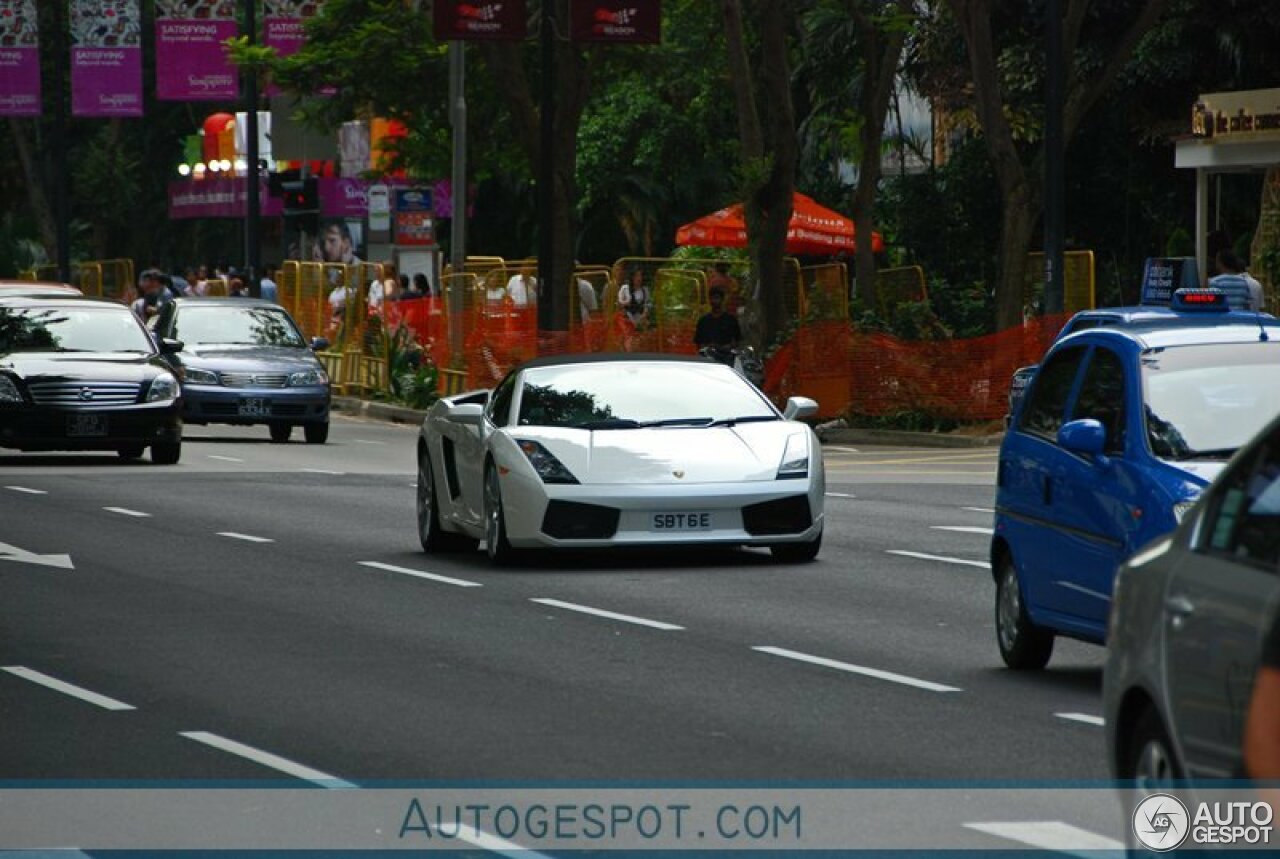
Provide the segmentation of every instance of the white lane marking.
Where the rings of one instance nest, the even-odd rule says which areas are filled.
[[[333,470],[310,468],[303,468],[298,471],[305,473],[323,474],[328,475],[341,476],[345,474],[345,472]]]
[[[184,737],[247,759],[292,776],[329,788],[357,788],[355,784],[276,755],[226,738],[212,733],[201,731],[188,731],[179,733]]]
[[[853,453],[857,453],[862,452],[857,448],[848,446],[836,445],[824,445],[822,450],[829,450]]]
[[[826,492],[824,496],[829,497],[851,499],[855,499],[856,495],[849,493],[830,492]]]
[[[552,607],[557,607],[567,610],[667,631],[674,631],[683,630],[684,627],[667,623],[590,607],[548,598],[531,598],[532,602]]]
[[[133,706],[107,696],[96,693],[22,666],[5,666],[1,670],[45,687],[79,699],[110,711],[120,711],[135,710]]]
[[[48,491],[13,485],[4,487],[7,489],[16,492],[34,495],[47,495]]]
[[[255,543],[275,543],[274,539],[261,537],[235,532],[217,532],[219,536]]]
[[[238,463],[242,463],[246,460],[239,458],[227,456],[209,454],[208,458],[215,460]]]
[[[445,576],[373,561],[359,561],[360,565],[367,567],[460,587],[483,587],[482,583]]]
[[[971,512],[975,512],[989,514],[993,514],[994,516],[995,511],[993,508],[975,507],[969,507],[961,507],[960,509]]]
[[[1106,850],[1121,850],[1125,848],[1121,842],[1060,821],[1040,821],[1036,822],[978,822],[962,824],[967,828],[1031,846],[1039,849],[1085,855],[1085,851]]]
[[[988,562],[963,559],[904,550],[885,550],[888,554],[959,565],[971,566],[989,570],[990,566]]]
[[[377,445],[382,446],[387,443],[383,441],[360,439],[355,439],[354,442],[358,444],[373,445]]]
[[[101,508],[105,511],[136,518],[150,518],[153,514],[127,508],[110,506]]]
[[[456,838],[488,851],[513,859],[547,859],[546,855],[532,851],[517,844],[479,830],[465,824],[455,825],[443,825],[431,827],[447,838]]]
[[[830,668],[934,692],[958,692],[963,690],[956,687],[936,683],[896,673],[839,661],[772,646],[753,646],[753,650],[793,660]]]
[[[993,528],[978,526],[929,526],[934,530],[938,530],[959,533],[967,533],[989,535],[995,533]]]
[[[1068,712],[1061,712],[1053,714],[1057,717],[1065,720],[1077,722],[1094,726],[1101,727],[1105,727],[1105,719],[1102,717],[1082,713]]]

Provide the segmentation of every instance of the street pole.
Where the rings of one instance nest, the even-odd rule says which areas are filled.
[[[1063,122],[1065,69],[1063,53],[1062,0],[1048,0],[1046,14],[1046,62],[1047,70],[1045,106],[1045,144],[1046,148],[1044,210],[1045,280],[1043,313],[1058,314],[1064,311],[1064,276],[1063,267],[1065,236],[1065,172],[1064,161],[1065,155]]]
[[[68,63],[67,48],[67,34],[63,16],[67,4],[60,2],[54,4],[54,61],[53,84],[54,118],[54,206],[55,210],[58,280],[69,283],[71,279],[70,248],[69,176],[67,122],[66,68]]]
[[[449,73],[453,155],[451,181],[451,265],[453,276],[447,285],[448,293],[447,300],[450,356],[461,357],[463,347],[463,307],[465,286],[464,275],[466,263],[467,163],[467,107],[465,95],[465,42],[456,39],[449,44]]]
[[[540,100],[541,119],[538,153],[538,184],[537,191],[539,216],[537,317],[539,331],[554,330],[554,305],[557,299],[558,284],[553,259],[555,241],[552,216],[555,196],[552,152],[554,147],[555,113],[555,14],[556,0],[543,0],[541,8],[540,43],[541,65]]]
[[[244,77],[244,92],[246,107],[247,166],[246,185],[245,254],[249,292],[251,297],[261,297],[260,198],[258,91],[258,77],[256,67],[251,64],[246,67]],[[248,42],[251,47],[256,41],[256,0],[244,0],[244,17]]]

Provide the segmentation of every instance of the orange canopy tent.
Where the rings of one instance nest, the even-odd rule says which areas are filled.
[[[800,255],[833,255],[839,253],[853,253],[855,249],[855,227],[852,220],[820,205],[811,198],[798,192],[793,194],[793,212],[787,235],[786,253]],[[747,233],[742,203],[738,203],[702,217],[679,228],[676,237],[677,245],[728,247],[746,247]],[[881,235],[873,232],[872,245],[875,252],[883,252],[884,244]]]

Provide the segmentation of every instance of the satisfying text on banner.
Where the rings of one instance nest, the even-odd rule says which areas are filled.
[[[138,0],[70,0],[72,111],[75,117],[137,117],[143,114],[141,54],[141,17]]]
[[[0,116],[36,116],[40,114],[41,101],[36,0],[0,0]]]
[[[235,99],[238,91],[236,73],[225,54],[223,43],[238,34],[236,15],[238,0],[156,0],[156,93],[158,99],[195,101]]]

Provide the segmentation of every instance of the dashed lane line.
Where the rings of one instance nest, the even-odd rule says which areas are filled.
[[[274,543],[274,539],[262,537],[236,532],[217,532],[218,536],[254,543]]]
[[[978,561],[904,550],[886,550],[886,553],[894,555],[957,565],[970,566],[990,570],[990,564],[985,561]]]
[[[5,666],[1,670],[47,688],[78,699],[110,711],[122,711],[135,710],[133,706],[115,699],[66,682],[26,667],[18,666]]]
[[[341,476],[345,475],[345,472],[334,470],[311,468],[303,468],[298,470],[303,473],[321,474],[335,476]]]
[[[829,492],[824,493],[826,497],[849,499],[854,499],[858,496],[850,493]]]
[[[151,518],[152,514],[142,511],[135,510],[128,508],[108,506],[101,508],[105,511],[136,518]]]
[[[1105,727],[1105,719],[1102,717],[1088,714],[1072,712],[1061,712],[1053,714],[1057,717],[1066,720],[1085,724],[1098,727]]]
[[[994,515],[995,511],[993,508],[977,507],[961,507],[960,509],[965,511],[981,513]]]
[[[1061,821],[1034,821],[1030,822],[976,822],[963,824],[967,828],[1043,850],[1068,853],[1074,855],[1088,856],[1090,851],[1119,851],[1126,847],[1121,842]]]
[[[529,601],[539,604],[603,618],[619,621],[666,631],[683,631],[684,627],[664,622],[614,612],[573,603],[547,598],[533,598]]]
[[[240,458],[221,455],[210,454],[206,456],[210,459],[221,461],[237,463],[242,463],[246,460]]]
[[[958,533],[964,533],[990,535],[994,534],[994,529],[989,527],[975,526],[930,526],[932,530],[937,530]]]
[[[179,732],[183,737],[252,761],[264,766],[327,788],[357,788],[356,784],[276,755],[209,732],[199,731]]]
[[[47,495],[48,491],[21,486],[11,485],[4,488],[14,492],[33,495]]]
[[[483,583],[450,577],[418,570],[372,561],[360,561],[358,564],[366,567],[450,585],[469,588],[478,587],[483,587]]]
[[[943,693],[963,691],[959,688],[883,670],[853,664],[773,646],[754,646],[752,650],[797,661],[891,682],[928,691]]]

